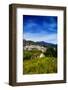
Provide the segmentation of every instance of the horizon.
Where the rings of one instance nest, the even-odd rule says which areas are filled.
[[[43,42],[51,44],[57,45],[57,42],[56,44],[43,41],[35,41],[23,39],[23,40],[35,42]]]
[[[24,37],[24,39],[31,41],[37,42],[38,41],[42,41],[53,44],[57,44],[57,17],[55,16],[39,16],[27,15],[23,15],[23,27],[24,31],[23,29]]]

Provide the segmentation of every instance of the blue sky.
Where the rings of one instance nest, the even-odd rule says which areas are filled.
[[[23,15],[23,25],[24,39],[28,40],[37,41],[44,41],[50,43],[57,44],[57,17],[55,16],[39,16],[27,15]]]

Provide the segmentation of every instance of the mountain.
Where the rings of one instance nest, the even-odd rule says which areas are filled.
[[[40,42],[36,42],[36,43],[41,45],[45,47],[51,47],[49,46],[54,47],[58,45],[56,44],[48,43],[43,41],[38,41]]]
[[[26,40],[24,38],[23,43],[24,46],[29,45],[37,45],[47,47],[57,47],[57,44],[48,43],[43,41],[39,41],[35,42],[34,41]]]
[[[29,41],[28,39],[28,41],[24,39],[23,42],[23,44],[24,46],[29,45],[36,45],[36,42],[32,41]]]

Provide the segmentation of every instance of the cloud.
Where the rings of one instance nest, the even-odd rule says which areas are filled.
[[[23,29],[24,33],[24,39],[35,41],[44,41],[49,43],[53,43],[56,44],[57,42],[57,19],[56,21],[57,18],[53,16],[54,17],[49,16],[51,17],[47,16],[43,16],[45,17],[41,16],[40,17],[38,16],[28,16],[27,14],[26,19],[24,16],[24,31]]]
[[[34,42],[39,41],[45,41],[45,42],[57,44],[57,34],[47,34],[43,35],[35,34],[32,35],[31,33],[28,33],[24,34],[24,39],[29,40],[36,41]]]

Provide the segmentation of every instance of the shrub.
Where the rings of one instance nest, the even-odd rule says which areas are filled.
[[[32,54],[32,53],[28,51],[24,51],[23,57],[24,61],[26,58],[27,60],[31,58]]]
[[[41,74],[48,73],[46,74],[51,73],[57,73],[57,59],[54,57],[45,57],[43,58],[39,58],[31,60],[25,60],[23,63],[23,74]]]
[[[45,57],[46,56],[53,57],[57,57],[57,49],[56,48],[48,47],[46,51],[47,52],[44,52]]]
[[[31,59],[31,57],[34,57],[32,56],[37,55],[41,53],[41,51],[37,50],[33,50],[27,51],[29,50],[24,50],[23,54],[24,52],[23,57],[23,59],[26,60]]]

